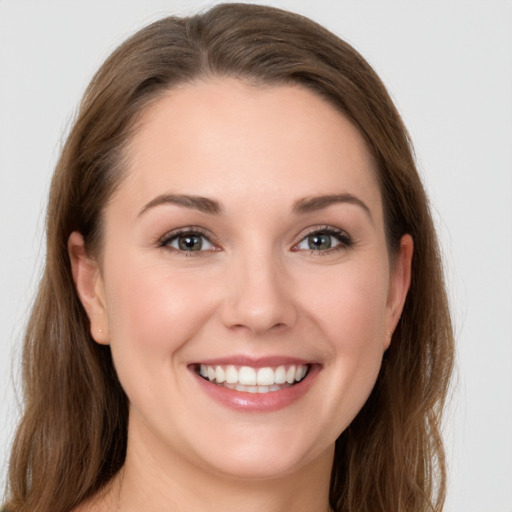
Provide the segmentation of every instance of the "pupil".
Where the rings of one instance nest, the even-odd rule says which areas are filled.
[[[314,250],[327,249],[331,248],[331,239],[330,235],[326,234],[315,234],[308,237],[308,242],[309,248]]]
[[[179,238],[179,245],[180,249],[187,251],[196,251],[200,250],[202,246],[202,241],[200,236],[194,235],[184,235]]]

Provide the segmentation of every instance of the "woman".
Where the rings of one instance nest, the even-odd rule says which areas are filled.
[[[24,359],[26,405],[11,456],[9,511],[178,510],[420,511],[441,510],[445,491],[445,469],[439,422],[452,365],[452,335],[436,240],[423,188],[416,172],[407,133],[382,83],[364,60],[351,47],[311,21],[280,10],[250,5],[220,5],[197,17],[163,19],[137,33],[113,53],[92,80],[54,174],[48,210],[46,268],[26,336]]]

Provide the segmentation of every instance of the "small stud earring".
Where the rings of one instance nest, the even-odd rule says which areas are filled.
[[[102,329],[99,329],[98,332],[101,333],[102,333]]]

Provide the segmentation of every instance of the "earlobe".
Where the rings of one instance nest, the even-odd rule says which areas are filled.
[[[90,331],[91,335],[95,341],[101,344],[108,344],[109,340],[108,331],[108,319],[106,311],[106,307],[103,281],[97,261],[89,256],[86,251],[83,237],[80,233],[75,231],[70,236],[68,240],[68,253],[70,258],[73,278],[76,290],[80,300],[88,316],[90,323]]]
[[[401,315],[409,289],[411,281],[411,273],[414,244],[412,237],[408,234],[404,234],[401,239],[399,251],[395,257],[391,277],[388,299],[388,322],[386,336],[386,349],[391,341],[392,335],[397,325]]]

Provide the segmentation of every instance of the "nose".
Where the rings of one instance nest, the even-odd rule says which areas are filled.
[[[254,334],[261,334],[270,331],[282,330],[293,326],[298,318],[297,309],[293,296],[293,286],[283,264],[269,254],[254,254],[249,257],[232,262],[227,272],[222,309],[222,320],[225,326],[231,329],[245,330]]]

